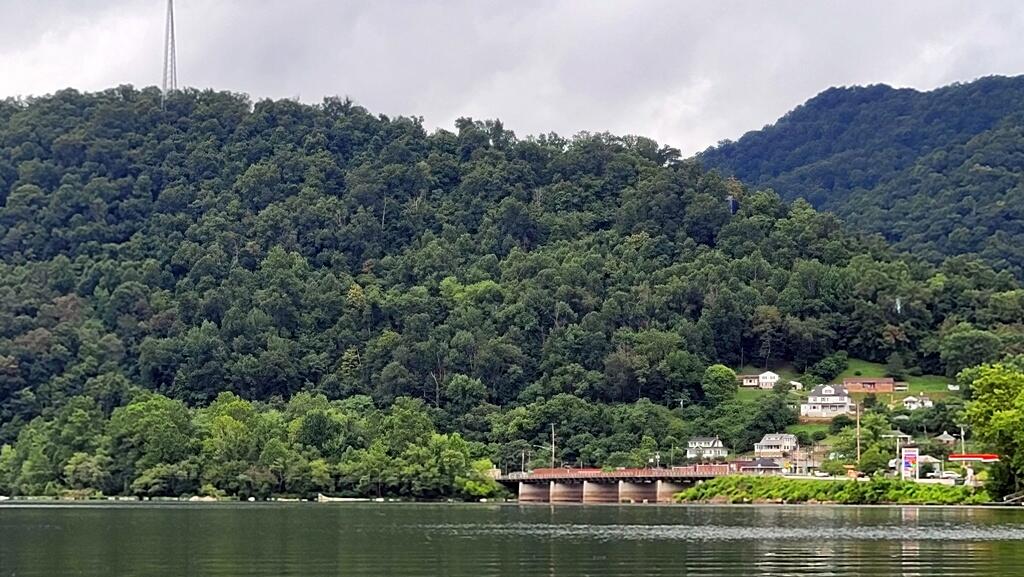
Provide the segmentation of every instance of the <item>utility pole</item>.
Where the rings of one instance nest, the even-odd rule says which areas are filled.
[[[902,478],[904,477],[903,466],[903,459],[901,453],[901,442],[902,432],[897,428],[893,434],[880,435],[884,438],[895,438],[897,468],[899,476]]]
[[[161,101],[161,107],[164,108],[168,92],[177,90],[176,47],[173,0],[168,0],[165,29],[164,58],[163,71]]]
[[[556,451],[555,438],[555,426],[553,422],[551,425],[551,469],[555,468],[555,455]]]
[[[961,423],[960,427],[961,449],[961,454],[966,454],[965,443],[965,430],[963,425]]]
[[[861,458],[861,437],[860,414],[860,401],[856,405],[856,440],[857,462],[858,469],[859,469]]]

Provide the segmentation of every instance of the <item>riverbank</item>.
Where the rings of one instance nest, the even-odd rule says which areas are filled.
[[[771,476],[734,475],[710,480],[694,486],[675,495],[675,502],[688,503],[767,504],[774,503],[793,504],[806,503],[863,505],[880,504],[907,505],[978,505],[993,502],[990,496],[985,490],[961,486],[936,485],[881,478],[866,481],[821,479],[795,479]]]

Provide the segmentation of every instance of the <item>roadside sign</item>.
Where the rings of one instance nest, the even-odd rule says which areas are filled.
[[[915,447],[905,447],[902,449],[901,470],[901,478],[905,480],[913,478],[914,479],[918,478],[919,462],[919,449]]]

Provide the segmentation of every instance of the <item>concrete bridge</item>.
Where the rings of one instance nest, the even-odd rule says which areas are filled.
[[[698,481],[726,475],[734,472],[729,464],[708,464],[666,468],[620,469],[615,470],[555,468],[537,469],[528,473],[512,473],[499,477],[498,481],[517,492],[519,501],[525,503],[662,503],[671,502],[672,496]]]

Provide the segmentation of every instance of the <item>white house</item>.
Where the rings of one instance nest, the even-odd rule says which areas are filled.
[[[768,390],[773,389],[775,385],[779,380],[779,375],[771,371],[767,371],[760,374],[751,374],[739,375],[738,377],[743,387],[756,387]]]
[[[798,442],[796,436],[792,434],[779,434],[765,434],[761,441],[755,444],[755,456],[759,458],[781,458],[796,450],[798,446]]]
[[[817,386],[811,390],[806,401],[801,404],[800,409],[801,417],[812,419],[831,419],[839,415],[847,415],[855,412],[855,405],[846,388],[841,385],[826,384]]]
[[[758,375],[758,388],[770,390],[778,383],[780,376],[772,371],[767,371]]]
[[[687,459],[725,459],[728,455],[728,450],[723,444],[719,437],[693,437],[689,439],[686,453]]]
[[[909,411],[914,411],[923,408],[930,408],[934,406],[933,400],[923,395],[921,397],[909,396],[904,398],[902,402],[905,409]]]

